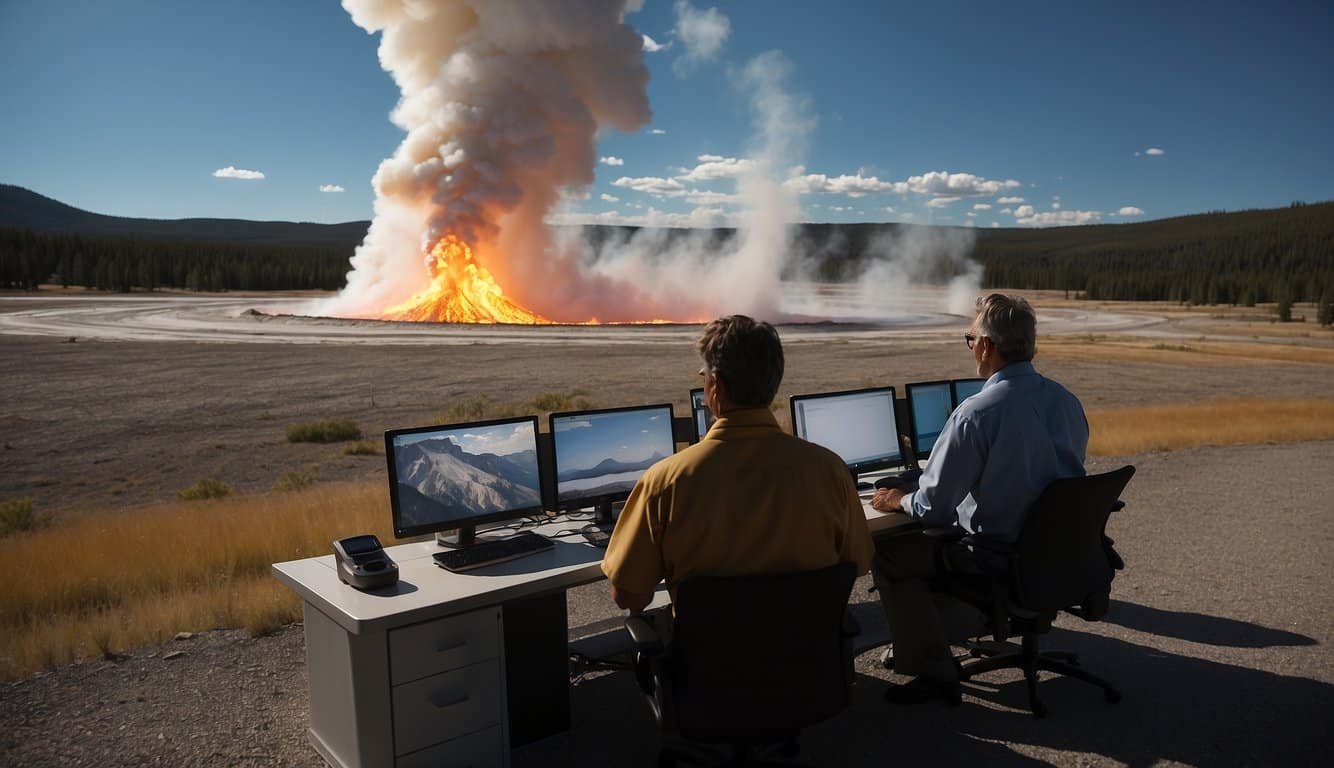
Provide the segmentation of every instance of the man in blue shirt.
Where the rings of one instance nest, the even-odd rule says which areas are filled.
[[[914,493],[887,488],[877,491],[870,504],[878,510],[903,512],[930,527],[960,526],[967,531],[1014,542],[1022,528],[1027,510],[1052,480],[1083,475],[1089,430],[1080,401],[1061,385],[1038,374],[1031,363],[1036,347],[1035,312],[1025,299],[993,293],[978,301],[976,318],[965,337],[980,376],[988,378],[980,392],[961,403],[947,419]],[[890,687],[885,696],[896,703],[914,703],[939,697],[956,704],[959,698],[956,666],[948,644],[966,637],[948,633],[930,582],[941,575],[942,558],[968,557],[968,550],[956,546],[942,553],[936,540],[919,533],[881,538],[872,570],[891,629],[895,672],[916,677],[906,685]]]

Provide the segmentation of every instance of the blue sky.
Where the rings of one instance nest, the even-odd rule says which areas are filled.
[[[626,19],[664,49],[646,53],[654,121],[643,133],[602,135],[598,155],[623,162],[598,167],[596,184],[570,211],[603,220],[641,221],[651,208],[665,224],[707,220],[698,213],[734,213],[728,163],[753,147],[750,108],[736,73],[762,52],[779,50],[791,66],[788,91],[805,99],[814,127],[791,162],[800,166],[800,218],[809,221],[908,221],[1005,226],[1140,220],[1211,210],[1275,206],[1334,198],[1334,6],[1326,0],[1283,3],[1066,3],[699,2],[648,1]],[[371,217],[373,171],[403,137],[387,116],[399,93],[376,59],[376,43],[333,2],[81,2],[8,0],[0,8],[0,182],[18,184],[92,211],[159,218],[207,216],[335,222]],[[225,167],[263,172],[264,179],[217,178]],[[686,190],[667,193],[651,180],[676,181]]]
[[[667,408],[650,411],[630,411],[591,415],[585,419],[560,421],[553,436],[558,454],[558,471],[591,468],[607,458],[613,458],[623,461],[639,461],[650,457],[655,453],[669,455],[674,452],[670,419]]]

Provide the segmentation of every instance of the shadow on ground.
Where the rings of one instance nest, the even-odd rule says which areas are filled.
[[[1039,764],[1109,760],[1134,766],[1166,761],[1194,764],[1334,765],[1334,744],[1327,736],[1334,727],[1334,685],[1176,654],[1101,635],[1057,629],[1043,645],[1078,650],[1086,667],[1111,679],[1126,695],[1120,705],[1107,704],[1098,690],[1064,678],[1046,678],[1039,689],[1052,714],[1040,721],[1027,714],[1025,685],[1016,672],[994,672],[967,686],[963,707],[951,710],[938,705],[904,709],[883,704],[884,679],[860,673],[852,705],[843,715],[806,732],[800,760],[820,766],[878,766],[948,762],[993,765]],[[515,766],[653,765],[657,742],[655,726],[629,673],[613,673],[586,680],[572,689],[574,722],[571,732],[515,751]],[[1257,642],[1291,644],[1314,642],[1301,636],[1226,619],[1153,610],[1123,603],[1117,607],[1118,620],[1137,627],[1155,624],[1173,637],[1198,631],[1215,642],[1248,647]],[[874,653],[859,658],[859,668],[870,669]]]

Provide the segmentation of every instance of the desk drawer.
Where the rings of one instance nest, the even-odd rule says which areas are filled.
[[[497,607],[431,621],[389,631],[391,681],[394,686],[499,656],[499,608]]]
[[[504,754],[510,747],[504,741],[501,729],[499,725],[479,731],[396,759],[396,768],[500,768],[505,765]]]
[[[435,744],[499,724],[504,714],[501,709],[504,682],[500,676],[499,659],[491,659],[460,669],[453,670],[392,688],[395,752],[399,755],[405,755]]]

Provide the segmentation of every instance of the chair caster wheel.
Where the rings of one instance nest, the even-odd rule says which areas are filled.
[[[1105,691],[1105,698],[1108,703],[1115,704],[1119,703],[1122,699],[1122,695],[1119,691],[1111,690],[1110,689]]]

